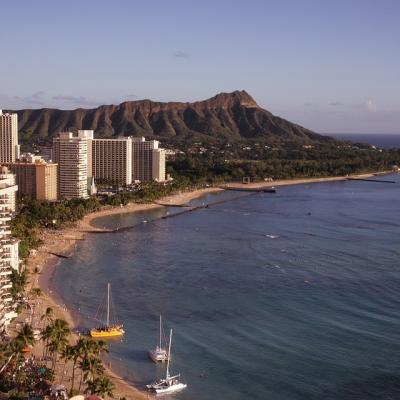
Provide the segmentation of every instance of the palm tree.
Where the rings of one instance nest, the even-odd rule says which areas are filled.
[[[88,383],[93,382],[96,377],[103,374],[104,372],[104,367],[102,362],[98,357],[92,356],[91,356],[84,358],[79,364],[82,371],[85,384],[90,384]]]
[[[47,307],[44,314],[40,317],[41,321],[45,321],[43,322],[49,324],[53,321],[54,317],[54,312],[52,308],[51,307]],[[44,329],[44,326],[43,327]]]
[[[73,395],[74,386],[75,382],[75,371],[76,365],[79,359],[83,356],[84,352],[84,349],[87,339],[80,337],[74,346],[71,347],[71,358],[73,362],[72,370],[71,385],[70,394]]]
[[[95,378],[92,382],[89,382],[87,387],[85,391],[85,393],[89,393],[93,395],[107,396],[113,397],[113,390],[115,389],[115,385],[111,382],[109,378],[102,376],[103,377],[99,377]]]
[[[36,266],[35,266],[32,272],[32,273],[34,277],[34,279],[32,281],[32,285],[31,289],[32,289],[34,284],[35,284],[38,274],[39,276],[40,271],[38,267]]]
[[[9,358],[6,364],[1,368],[1,372],[3,372],[7,366],[11,361],[11,360],[15,360],[14,365],[14,370],[15,372],[19,364],[19,361],[23,353],[23,350],[25,346],[24,342],[15,338],[15,339],[10,342],[8,346],[8,350]]]
[[[81,372],[81,376],[79,386],[80,391],[83,382],[87,383],[93,381],[96,375],[101,375],[104,371],[104,367],[100,357],[102,352],[108,352],[108,344],[104,341],[95,341],[91,339],[84,338],[80,338],[77,344],[78,347],[77,352],[76,361],[79,360],[79,364]]]
[[[35,344],[34,343],[34,336],[32,328],[29,324],[24,324],[20,331],[18,333],[16,337],[16,340],[23,344],[24,347]]]
[[[60,354],[60,358],[64,360],[64,364],[63,368],[62,377],[60,383],[61,384],[63,379],[66,366],[68,361],[72,360],[73,359],[74,351],[74,347],[68,344],[61,350]]]
[[[67,339],[69,334],[70,334],[70,330],[67,322],[63,320],[59,319],[55,319],[48,327],[48,332],[46,332],[49,336],[49,341],[47,345],[49,349],[53,355],[52,368],[54,370],[57,359],[57,353],[60,353],[63,348],[69,343]]]
[[[36,287],[31,289],[31,292],[34,297],[34,300],[37,300],[42,294],[42,290],[39,288]],[[32,317],[31,322],[32,322],[34,318],[34,314],[36,309],[36,305],[34,304],[32,313]]]

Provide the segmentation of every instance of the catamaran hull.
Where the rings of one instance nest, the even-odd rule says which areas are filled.
[[[162,388],[156,388],[152,387],[151,390],[157,394],[157,395],[168,394],[180,391],[186,388],[187,386],[187,384],[179,383],[179,384],[168,386],[170,387]]]
[[[151,360],[156,363],[162,362],[163,363],[168,361],[168,356],[167,354],[163,354],[157,353],[154,351],[149,351],[148,354]]]

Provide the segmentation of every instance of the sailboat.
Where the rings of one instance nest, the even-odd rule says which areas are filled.
[[[174,376],[170,376],[169,371],[170,360],[172,339],[172,328],[170,331],[169,345],[167,365],[166,372],[166,377],[146,386],[148,390],[149,390],[158,394],[164,394],[173,393],[184,389],[188,386],[180,381],[180,374]]]
[[[123,325],[115,324],[110,324],[110,306],[111,290],[110,283],[108,283],[107,288],[107,307],[106,320],[105,325],[96,328],[90,329],[90,336],[94,338],[107,338],[120,337],[125,333],[123,329]]]
[[[149,353],[149,356],[155,363],[160,362],[166,362],[168,359],[168,353],[166,349],[162,347],[162,317],[160,313],[159,328],[159,344],[155,349],[149,350],[148,355]]]

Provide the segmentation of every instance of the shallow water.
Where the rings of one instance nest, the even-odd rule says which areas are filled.
[[[400,174],[384,177],[398,182],[391,184],[347,181],[283,187],[275,194],[256,194],[168,219],[158,219],[167,212],[161,209],[138,214],[107,217],[96,222],[102,226],[127,226],[147,221],[124,233],[93,235],[79,244],[76,256],[59,264],[54,277],[54,285],[70,308],[79,313],[81,325],[92,326],[95,322],[86,316],[94,316],[108,281],[112,284],[114,305],[127,331],[123,341],[111,343],[111,362],[122,375],[139,384],[145,384],[164,373],[164,367],[155,365],[148,360],[146,350],[156,345],[158,338],[158,313],[162,313],[166,321],[165,329],[174,328],[172,372],[180,372],[189,388],[174,397],[178,399],[267,399],[271,400],[314,399],[390,399],[400,397],[400,320],[398,311],[400,306]],[[234,191],[196,199],[195,205],[237,195]]]

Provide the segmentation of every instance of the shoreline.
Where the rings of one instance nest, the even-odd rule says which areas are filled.
[[[104,229],[95,225],[95,219],[112,215],[139,212],[163,207],[169,204],[174,205],[182,205],[186,203],[209,193],[225,191],[222,185],[221,187],[212,187],[174,194],[158,200],[160,203],[142,204],[132,203],[122,207],[113,207],[105,208],[87,215],[81,220],[58,231],[44,231],[41,235],[43,243],[36,253],[28,258],[27,267],[31,272],[36,266],[40,272],[31,286],[37,285],[43,292],[36,310],[36,315],[42,315],[47,307],[53,307],[55,318],[61,318],[67,321],[72,330],[77,326],[77,320],[66,306],[62,304],[62,299],[52,286],[52,279],[60,258],[49,253],[71,255],[76,251],[76,247],[79,240],[84,240],[87,234],[91,232],[104,231]],[[234,183],[225,186],[232,188],[254,188],[328,182],[335,181],[343,181],[349,178],[367,178],[373,176],[377,173],[371,173],[347,176],[280,180],[269,182],[255,182],[248,184]],[[134,400],[148,398],[147,393],[141,390],[116,373],[104,363],[105,372],[115,385],[115,398],[123,397]],[[43,344],[38,342],[35,346],[37,355],[42,354]],[[65,375],[56,372],[56,381],[68,379]],[[77,335],[73,333],[72,338],[76,341]]]
[[[77,243],[85,238],[88,233],[104,230],[93,224],[94,220],[102,217],[119,214],[139,212],[164,207],[158,204],[140,204],[132,203],[122,207],[115,207],[105,208],[87,215],[82,220],[56,231],[47,230],[41,234],[42,244],[35,254],[29,257],[26,268],[32,272],[36,266],[39,272],[33,281],[29,283],[29,287],[38,287],[42,290],[42,294],[34,309],[37,318],[44,314],[47,307],[53,308],[55,318],[64,319],[72,330],[78,326],[78,320],[63,302],[62,298],[53,287],[52,281],[56,267],[61,259],[52,253],[68,256],[72,255],[76,250]],[[111,379],[115,386],[115,398],[125,397],[126,399],[137,400],[148,399],[147,393],[117,374],[113,369],[108,367],[108,363],[104,362],[105,374]],[[204,189],[200,189],[188,192],[178,193],[161,199],[165,203],[182,204],[212,192],[218,192],[224,190],[219,188],[211,187]],[[63,371],[56,371],[56,382],[66,384],[71,377],[63,375]],[[44,345],[40,342],[36,342],[33,352],[37,357],[41,357]],[[79,337],[74,332],[71,336],[73,342]]]

